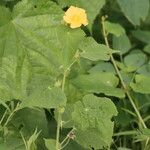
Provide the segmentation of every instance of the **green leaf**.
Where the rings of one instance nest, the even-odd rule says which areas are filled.
[[[150,138],[150,129],[145,128],[147,129],[142,129],[136,137],[135,136],[136,140],[135,139],[136,142],[140,141],[144,141],[149,138]]]
[[[39,74],[42,70],[43,74],[48,73],[48,72],[53,69],[48,69],[48,66],[53,66],[47,59],[44,55],[50,55],[48,48],[44,47],[43,48],[44,43],[40,44],[39,45],[40,41],[39,36],[35,37],[30,35],[26,40],[25,36],[33,31],[36,28],[42,29],[40,22],[40,17],[42,20],[42,15],[32,16],[24,18],[20,18],[23,12],[20,14],[16,15],[16,18],[14,18],[8,23],[0,27],[0,38],[2,39],[0,43],[0,60],[1,78],[1,82],[0,82],[3,93],[2,99],[6,100],[16,99],[20,99],[26,95],[26,90],[29,82],[38,74]],[[21,2],[15,7],[22,4],[25,7],[24,14],[29,12],[27,11],[32,9],[33,9],[33,5],[30,3],[27,4],[31,6],[26,10],[25,8],[27,2],[26,0],[25,0]],[[18,29],[24,29],[25,27],[25,22],[23,21],[27,21],[28,25],[30,24],[30,29],[25,32],[25,31],[21,34]],[[23,42],[29,45],[34,42],[31,41],[37,42],[36,44],[34,43],[34,48],[30,46],[31,47],[26,47],[23,43]],[[44,26],[43,27],[45,27],[46,19],[48,24],[48,18],[52,18],[53,17],[47,15],[47,19],[45,18]],[[19,25],[14,22],[17,22],[18,24],[19,18],[23,25]],[[35,59],[39,59],[37,61],[42,63],[35,64]],[[49,85],[50,83],[50,79],[52,82],[51,76],[49,76]],[[43,82],[45,79],[45,77],[48,79],[46,76],[43,75]],[[39,20],[35,22],[35,21],[38,17],[39,19]],[[54,15],[52,20],[55,19]],[[31,25],[34,24],[34,27]],[[34,57],[33,59],[33,55],[34,53]],[[39,68],[38,70],[37,72],[37,68]],[[50,61],[53,62],[54,64],[54,61]],[[24,36],[24,38],[21,37]],[[32,31],[29,30],[31,29]],[[34,59],[34,64],[33,62]]]
[[[16,1],[14,0],[3,0],[7,2],[12,1]]]
[[[81,57],[86,58],[93,61],[103,60],[108,61],[110,58],[110,53],[111,53],[114,51],[112,50],[106,46],[102,44],[98,44],[93,38],[89,37],[90,38],[87,38],[80,44],[79,49],[82,51],[81,56]]]
[[[124,58],[124,62],[127,67],[127,71],[130,72],[137,70],[139,68],[146,62],[147,58],[145,54],[139,51],[134,51],[136,52],[129,54],[131,55],[128,55]]]
[[[126,85],[129,85],[130,83],[133,79],[135,75],[134,72],[128,72],[128,70],[126,68],[125,70],[121,70],[120,72],[123,79]]]
[[[82,98],[83,93],[80,91],[79,91],[77,87],[75,87],[72,83],[71,84],[69,80],[67,83],[66,81],[65,88],[65,92],[67,99],[67,103],[73,103],[77,101],[75,100],[78,100]]]
[[[142,75],[136,75],[135,78],[135,83],[131,83],[130,85],[132,89],[136,92],[142,93],[145,94],[150,94],[150,85],[149,87],[150,83],[150,79],[149,76],[145,76],[141,74]]]
[[[148,14],[149,10],[149,0],[142,0],[142,2],[141,4],[141,0],[117,0],[118,3],[121,8],[122,11],[128,20],[134,25],[140,25],[141,18],[143,20],[145,20]]]
[[[136,31],[132,31],[132,35],[139,40],[145,43],[150,43],[150,32],[145,30],[134,30]]]
[[[39,102],[40,107],[47,106],[50,100],[51,94],[49,94],[50,97],[43,100],[44,95],[41,94],[48,94],[48,87],[51,86],[52,87],[63,72],[74,61],[74,57],[76,53],[78,46],[84,37],[84,34],[82,30],[78,29],[73,30],[69,28],[61,23],[63,15],[62,16],[63,11],[59,7],[57,4],[48,0],[40,1],[37,0],[33,1],[23,0],[16,5],[13,11],[12,18],[9,22],[5,23],[5,20],[2,26],[0,26],[0,75],[1,73],[0,82],[0,98],[5,102],[14,99],[18,99],[25,102],[26,107],[31,99],[30,106],[38,105],[35,101]],[[35,96],[39,94],[39,97]],[[52,101],[53,105],[55,105]]]
[[[96,73],[101,72],[108,72],[106,73],[110,72],[108,73],[114,73],[115,75],[116,72],[113,66],[110,62],[102,62],[104,61],[98,63],[87,72],[92,73],[94,73],[98,72]]]
[[[92,127],[94,128],[97,127],[97,122],[102,121],[103,119],[108,121],[108,120],[111,121],[112,116],[116,116],[117,115],[117,111],[115,106],[112,101],[108,98],[104,97],[99,97],[93,95],[93,94],[89,94],[84,96],[82,101],[79,101],[74,104],[74,111],[72,113],[73,120],[75,124],[76,127],[82,130]],[[109,107],[109,112],[108,110]]]
[[[14,124],[12,125],[17,129],[19,129],[22,125],[21,131],[25,137],[28,137],[33,134],[36,128],[39,130],[37,131],[41,131],[40,136],[41,137],[47,137],[49,135],[48,130],[47,122],[44,110],[40,109],[35,109],[25,108],[23,109],[22,109],[16,112],[11,121],[10,124]]]
[[[0,23],[0,27],[5,24],[6,24],[10,21],[11,17],[11,14],[8,8],[1,6],[0,7],[0,21],[1,19]]]
[[[32,150],[37,149],[37,147],[35,143],[35,142],[39,136],[40,135],[40,131],[38,132],[36,128],[33,134],[32,134],[26,143],[27,143],[27,146],[29,150],[32,149],[30,150],[34,149]]]
[[[35,106],[40,107],[44,107],[46,108],[51,107],[49,108],[56,107],[61,105],[65,105],[66,101],[66,97],[65,97],[64,93],[62,93],[61,89],[57,88],[54,88],[50,89],[49,87],[51,83],[51,78],[46,75],[34,75],[33,78],[28,78],[29,74],[28,70],[26,70],[27,68],[27,66],[22,66],[22,71],[20,75],[21,79],[16,75],[21,71],[16,68],[15,63],[10,59],[6,59],[5,62],[3,57],[3,68],[1,68],[1,69],[0,88],[2,89],[1,94],[1,99],[5,101],[10,100],[14,99],[12,98],[19,99],[23,102],[21,105],[22,109],[24,107],[33,107]],[[16,76],[17,77],[18,77],[17,79],[20,79],[17,83]],[[17,69],[18,73],[17,72],[16,74],[16,69]],[[31,82],[26,82],[29,80]],[[8,85],[5,83],[9,83]],[[13,64],[14,66],[11,65]],[[60,97],[61,99],[58,98]]]
[[[146,128],[147,129],[143,129],[141,130],[142,134],[146,135],[146,136],[150,137],[150,129]]]
[[[23,142],[21,138],[13,137],[8,139],[6,139],[8,140],[2,143],[0,140],[0,149],[3,150],[25,150],[25,147]]]
[[[13,128],[17,129],[17,132],[19,132],[19,137],[20,135],[20,130],[23,136],[27,141],[28,145],[28,147],[33,146],[33,147],[37,146],[39,149],[43,149],[44,147],[44,143],[42,139],[42,138],[46,138],[49,137],[50,133],[49,132],[49,128],[47,120],[45,113],[46,112],[42,109],[35,109],[25,108],[16,112],[12,119],[10,123],[10,125],[13,125]],[[37,136],[39,137],[38,138],[37,140],[35,145],[34,142],[34,141]],[[34,130],[37,129],[37,134],[32,134],[36,131]],[[38,136],[38,133],[39,131],[40,134]],[[12,128],[11,129],[12,131]]]
[[[43,91],[36,89],[34,92],[32,89],[32,93],[29,96],[24,99],[21,105],[22,109],[24,107],[33,107],[37,106],[35,107],[51,108],[57,108],[61,106],[65,106],[67,101],[65,94],[64,94],[60,88],[56,87],[52,88],[48,88]]]
[[[72,140],[72,141],[68,143],[68,145],[63,149],[68,150],[81,150],[79,149],[84,150],[88,150],[84,148],[75,141]]]
[[[61,5],[62,7],[71,6],[71,5],[74,6],[80,7],[86,10],[87,15],[89,22],[91,28],[91,24],[92,25],[94,20],[99,13],[100,9],[101,10],[105,3],[105,0],[93,0],[95,1],[91,0],[86,1],[88,0],[74,0],[76,1],[72,0],[57,0],[60,6]]]
[[[48,14],[46,15],[54,14],[53,16],[56,22],[56,18],[58,19],[57,21],[59,20],[62,15],[62,11],[63,12],[56,4],[51,1],[47,0],[23,0],[19,2],[18,2],[16,6],[15,4],[12,14],[13,14],[13,18],[17,18],[15,17],[22,18],[32,16],[40,15],[44,15]]]
[[[124,106],[123,101],[119,101],[116,106],[118,111],[118,115],[114,118],[115,120],[115,122],[117,126],[122,126],[120,127],[125,128],[129,124],[134,121],[135,118],[131,115],[127,112],[129,112],[131,108],[131,105],[128,101],[125,107]],[[126,112],[127,115],[125,115]]]
[[[106,147],[110,145],[112,141],[113,129],[114,124],[111,120],[112,117],[117,115],[117,111],[115,106],[111,101],[110,99],[106,98],[97,97],[91,94],[84,96],[82,103],[81,101],[75,103],[74,108],[74,112],[73,110],[72,116],[75,126],[77,130],[76,137],[76,141],[84,147],[87,148],[93,147],[96,149],[100,149],[104,147]]]
[[[131,46],[131,43],[127,35],[125,34],[121,35],[119,37],[115,36],[113,36],[113,48],[118,50],[122,53],[120,54],[125,54],[126,53],[130,50]]]
[[[6,2],[5,1],[0,1],[0,5],[4,5],[2,6],[6,5]]]
[[[46,147],[48,150],[56,150],[56,140],[52,139],[44,139]]]
[[[141,112],[146,113],[148,111],[150,104],[150,95],[148,94],[143,94],[135,92],[134,91],[134,95],[133,95],[135,99],[137,104],[139,107],[141,111]],[[147,120],[149,117],[149,115],[146,115]]]
[[[72,80],[73,84],[74,84],[80,89],[86,92],[91,93],[104,93],[105,95],[119,97],[119,98],[123,98],[125,96],[123,91],[121,89],[117,88],[116,88],[118,84],[118,79],[114,74],[110,73],[98,72],[100,73],[94,73],[86,75],[80,75],[76,78]]]
[[[150,44],[149,44],[145,46],[143,50],[145,52],[149,54],[150,54]]]
[[[150,76],[150,61],[148,64],[144,65],[137,70],[138,73],[141,74],[148,76]]]
[[[118,147],[118,149],[116,150],[131,150],[131,149],[123,147]]]
[[[104,24],[105,28],[107,32],[117,36],[117,37],[123,35],[121,34],[125,34],[125,30],[124,29],[121,25],[117,23],[113,23],[108,21],[105,21]]]
[[[74,103],[72,104],[68,104],[66,105],[64,113],[62,115],[62,120],[64,121],[63,126],[65,128],[72,128],[74,125],[72,118],[72,113],[74,110]]]
[[[2,65],[0,67],[0,84],[1,94],[0,96],[2,101],[8,101],[14,99],[20,99],[21,96],[19,95],[21,94],[20,89],[21,91],[21,88],[23,92],[25,87],[21,87],[21,86],[19,87],[18,81],[20,79],[18,75],[18,73],[20,73],[18,70],[16,59],[15,57],[10,56],[8,57],[2,57],[1,62]],[[24,64],[22,66],[22,72],[25,73],[22,77],[23,80],[25,76],[26,74],[26,78],[28,78],[28,74],[23,71],[25,71]],[[22,84],[23,85],[27,82],[20,81]],[[18,71],[17,73],[15,72]],[[23,74],[19,74],[21,75]],[[18,79],[16,78],[18,77]]]

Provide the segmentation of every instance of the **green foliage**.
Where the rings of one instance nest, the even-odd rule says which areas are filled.
[[[8,8],[1,6],[0,7],[0,15],[1,13],[0,18],[1,21],[0,26],[1,26],[8,23],[11,18],[11,13],[10,13]]]
[[[86,38],[86,40],[84,42],[80,44],[79,49],[82,51],[81,56],[81,57],[86,58],[90,60],[95,61],[103,60],[108,61],[110,59],[110,55],[108,54],[113,53],[113,50],[112,50],[104,45],[103,44],[99,44],[91,38]]]
[[[7,139],[7,141],[3,143],[1,141],[0,145],[0,149],[5,150],[15,150],[13,149],[18,150],[25,150],[24,144],[22,140],[17,138],[16,138],[12,137],[14,138]]]
[[[142,4],[140,0],[117,0],[118,3],[121,8],[121,9],[128,20],[135,25],[140,25],[140,20],[142,20],[140,19],[145,20],[149,11],[149,0],[142,0]]]
[[[102,62],[98,62],[93,68],[92,66],[88,72],[90,73],[101,72],[105,72],[114,73],[115,75],[116,72],[113,66],[110,62],[106,62],[100,61]]]
[[[134,30],[136,31],[132,31],[133,36],[139,40],[145,43],[150,43],[150,32],[149,31],[141,30]]]
[[[38,133],[36,129],[35,132],[34,132],[32,136],[31,134],[31,136],[28,141],[27,141],[25,145],[26,145],[26,149],[31,150],[36,150],[37,148],[35,142],[37,139],[40,133],[39,131]]]
[[[67,100],[65,95],[61,90],[60,88],[55,87],[51,89],[46,89],[46,90],[42,92],[42,96],[41,93],[41,88],[40,90],[32,91],[32,94],[28,97],[25,99],[24,100],[21,105],[22,109],[24,107],[35,107],[35,106],[43,108],[56,108],[61,106],[65,106]]]
[[[45,144],[48,150],[55,150],[55,146],[56,140],[50,139],[45,139]]]
[[[149,44],[142,50],[145,52],[149,54],[150,54],[150,44]]]
[[[121,55],[127,53],[131,48],[131,43],[127,35],[125,34],[121,35],[119,37],[115,36],[113,36],[113,48],[119,50],[120,50],[121,54]]]
[[[150,137],[150,129],[143,129],[143,130],[139,132],[139,133],[136,137],[136,142],[139,141],[144,141],[145,139]]]
[[[136,75],[135,78],[135,83],[131,83],[130,85],[132,89],[136,92],[142,93],[145,94],[150,94],[150,85],[149,87],[150,82],[150,78],[146,76],[142,75]]]
[[[19,3],[14,9],[13,14],[14,19],[5,25],[2,26],[0,32],[1,32],[2,40],[0,44],[1,46],[1,53],[5,54],[1,56],[1,67],[3,70],[1,77],[1,80],[7,80],[8,86],[3,82],[1,86],[1,90],[3,91],[2,97],[4,100],[19,99],[25,101],[33,101],[37,100],[38,93],[40,97],[44,97],[47,91],[49,86],[56,80],[56,77],[60,75],[63,69],[67,68],[72,61],[74,56],[77,45],[82,38],[83,34],[81,30],[72,31],[68,28],[61,25],[62,12],[57,5],[51,2],[47,2],[49,5],[48,11],[45,7],[44,8],[45,4],[37,1],[33,2],[29,2],[25,0]],[[35,7],[43,7],[42,15],[40,11],[34,11],[31,15],[31,11],[34,7],[34,5],[38,5]],[[54,15],[48,13],[52,12],[53,10],[57,11],[57,15],[54,11]],[[60,35],[64,35],[64,38],[59,37]],[[43,91],[43,96],[41,92],[40,93],[37,91]],[[56,43],[53,39],[58,39]],[[63,48],[60,46],[63,42]],[[42,102],[39,99],[39,104]],[[24,7],[24,11],[22,12],[23,7]],[[44,16],[44,22],[42,21]],[[49,49],[53,49],[50,52]],[[50,97],[46,99],[52,99]]]
[[[123,98],[125,96],[123,90],[122,90],[118,88],[116,88],[118,84],[118,79],[114,74],[110,73],[106,73],[102,72],[104,73],[93,73],[86,75],[81,75],[77,77],[77,78],[73,80],[73,83],[79,88],[84,91],[90,93],[88,92],[93,93],[104,93],[106,95],[111,96],[115,96],[121,98]]]
[[[83,101],[79,102],[76,102],[74,105],[74,110],[72,113],[72,118],[77,131],[76,130],[77,133],[76,140],[82,145],[87,148],[89,147],[93,147],[96,149],[101,149],[101,148],[109,146],[112,140],[111,138],[113,134],[112,132],[113,126],[114,123],[112,122],[111,121],[112,116],[116,116],[117,115],[117,111],[114,105],[109,98],[99,98],[91,94],[88,95],[86,95],[83,97]],[[104,129],[108,128],[107,129],[107,130]],[[94,139],[96,140],[91,140]]]
[[[111,149],[114,150],[150,150],[150,115],[150,85],[150,29],[149,25],[150,11],[150,4],[149,0],[117,0],[115,1],[109,0],[10,0],[1,0],[0,3],[0,150],[58,150],[62,149],[67,150],[99,150]],[[65,12],[71,5],[85,9],[89,23],[87,27],[82,27],[73,29],[68,26],[63,19]],[[75,16],[74,21],[79,21]]]
[[[130,73],[130,71],[134,71],[141,67],[145,62],[146,62],[147,58],[145,54],[137,50],[133,51],[134,53],[131,54],[126,56],[124,59],[124,62],[127,67],[127,69]]]
[[[124,29],[121,25],[114,23],[110,23],[112,22],[105,21],[104,23],[106,31],[109,33],[113,34],[118,37],[118,36],[122,36],[120,35],[125,34],[125,30]]]

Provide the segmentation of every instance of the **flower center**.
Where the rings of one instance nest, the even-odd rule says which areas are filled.
[[[71,22],[77,22],[75,23],[81,22],[81,20],[80,16],[74,15],[71,20],[73,21]]]

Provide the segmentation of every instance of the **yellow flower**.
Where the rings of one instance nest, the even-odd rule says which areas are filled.
[[[88,24],[87,16],[85,10],[77,7],[72,6],[65,12],[65,16],[64,14],[63,18],[66,23],[70,24],[70,27],[73,28],[77,28],[81,26],[82,25],[87,26],[85,25],[89,25]]]

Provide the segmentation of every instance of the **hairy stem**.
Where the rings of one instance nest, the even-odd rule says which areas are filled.
[[[60,135],[61,121],[61,113],[59,109],[59,107],[57,111],[58,111],[57,125],[56,139],[56,150],[60,150],[61,149],[59,143]]]
[[[62,149],[61,146],[61,144],[59,144],[60,137],[60,133],[62,118],[62,111],[60,111],[64,108],[58,108],[57,110],[58,116],[57,120],[57,124],[56,139],[56,150],[58,150]],[[75,59],[64,72],[63,77],[62,84],[62,88],[61,88],[64,93],[65,84],[67,75],[70,70],[70,69],[77,60],[76,57]]]
[[[66,141],[66,139],[67,141],[69,137],[70,139],[70,135],[75,129],[74,127],[67,135],[61,143],[62,146]]]
[[[65,148],[69,143],[70,142],[70,138],[68,138],[66,143],[63,145],[61,149]]]
[[[120,80],[126,94],[126,95],[128,98],[130,102],[133,107],[138,118],[143,127],[143,128],[147,128],[145,122],[144,122],[142,117],[141,116],[141,115],[134,102],[125,83],[118,68],[114,58],[112,54],[110,54],[110,58],[113,65]],[[103,15],[102,20],[102,26],[103,34],[106,46],[109,48],[110,48],[107,36],[107,32],[106,31],[104,21],[105,23],[105,18]]]
[[[140,132],[132,130],[130,131],[125,131],[117,133],[114,133],[113,135],[114,137],[117,136],[132,135],[136,135]]]

